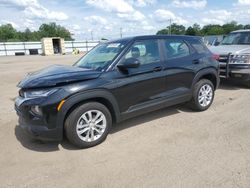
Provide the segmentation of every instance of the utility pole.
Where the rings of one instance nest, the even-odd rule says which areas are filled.
[[[120,29],[120,38],[124,37],[122,35],[122,26]]]
[[[91,29],[91,38],[93,42],[93,31]]]
[[[169,33],[168,31],[169,35],[171,35],[171,31],[172,19],[171,18],[168,20],[170,25],[169,26]]]

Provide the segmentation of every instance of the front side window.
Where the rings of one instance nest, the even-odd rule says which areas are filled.
[[[160,60],[160,56],[159,53],[158,44],[157,40],[149,40],[145,41],[135,42],[130,49],[126,54],[124,57],[123,61],[125,61],[129,59],[130,58],[136,58],[140,63],[142,65],[148,64],[161,61]]]
[[[103,70],[104,67],[110,64],[119,53],[123,50],[125,46],[125,42],[116,42],[112,43],[106,43],[100,44],[80,59],[74,66],[91,69],[99,71]]]
[[[185,57],[190,55],[190,51],[189,48],[185,42],[181,40],[173,39],[166,39],[164,42],[165,46],[167,59],[173,59]]]

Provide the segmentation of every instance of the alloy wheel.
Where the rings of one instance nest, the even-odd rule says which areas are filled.
[[[213,91],[212,87],[208,84],[206,84],[204,85],[200,88],[198,96],[198,100],[199,104],[203,107],[205,107],[211,104],[213,97]]]
[[[92,142],[97,140],[102,136],[106,129],[107,125],[107,121],[105,116],[101,111],[97,110],[90,110],[86,112],[78,119],[76,128],[77,134],[81,140],[85,141],[86,142]]]

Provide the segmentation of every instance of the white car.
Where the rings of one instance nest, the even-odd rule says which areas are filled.
[[[216,46],[212,46],[209,48],[214,54],[218,54],[219,56],[220,68],[220,76],[229,79],[235,80],[244,84],[250,87],[250,30],[238,30],[232,32],[226,36],[220,44],[220,45]]]

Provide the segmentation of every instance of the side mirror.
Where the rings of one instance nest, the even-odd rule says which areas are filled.
[[[217,41],[216,41],[214,44],[214,46],[217,46],[221,43]]]
[[[140,63],[138,59],[134,58],[128,58],[130,59],[126,59],[122,64],[117,65],[117,66],[119,69],[125,71],[123,70],[127,71],[127,69],[132,68],[138,68],[140,65]]]

